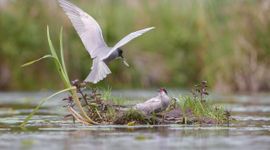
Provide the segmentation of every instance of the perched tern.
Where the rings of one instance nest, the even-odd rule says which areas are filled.
[[[87,82],[91,82],[95,84],[100,81],[104,79],[107,75],[111,73],[111,72],[107,65],[108,63],[117,58],[121,58],[123,62],[126,66],[129,66],[124,57],[123,56],[123,52],[120,48],[132,40],[155,28],[153,27],[146,28],[131,33],[126,36],[122,39],[116,44],[112,47],[108,47],[103,38],[102,31],[99,25],[96,20],[78,7],[66,0],[58,0],[60,5],[63,9],[66,14],[69,18],[74,27],[81,39],[86,49],[90,55],[93,60],[91,71],[85,80]]]
[[[142,103],[136,104],[133,108],[142,112],[148,115],[154,112],[158,112],[163,111],[168,107],[170,102],[170,98],[167,93],[166,89],[162,88],[159,91],[157,96],[150,99]]]

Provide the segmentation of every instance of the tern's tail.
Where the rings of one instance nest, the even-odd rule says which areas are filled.
[[[92,69],[91,71],[85,80],[87,82],[91,82],[95,84],[101,80],[103,80],[107,75],[111,73],[110,69],[108,67],[104,62],[105,61],[101,61],[97,59],[95,59],[94,58],[93,63],[91,70]]]

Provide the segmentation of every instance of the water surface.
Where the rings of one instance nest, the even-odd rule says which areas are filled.
[[[13,92],[11,93],[0,93],[0,149],[9,149],[58,150],[85,149],[97,149],[101,150],[106,149],[114,150],[139,149],[154,149],[158,150],[171,149],[214,149],[255,149],[266,150],[270,149],[270,95],[264,94],[256,95],[252,96],[240,95],[227,96],[215,95],[210,98],[216,103],[224,105],[228,110],[232,111],[232,117],[237,120],[231,123],[229,127],[225,125],[206,125],[202,126],[196,125],[180,125],[158,126],[138,126],[134,127],[120,126],[87,126],[77,123],[73,124],[72,120],[66,120],[62,117],[66,114],[65,108],[61,107],[65,104],[61,100],[64,95],[60,95],[49,101],[44,105],[37,115],[32,118],[24,131],[16,127],[23,120],[33,107],[37,105],[40,99],[51,94],[50,92],[37,92],[27,93]],[[112,93],[115,96],[125,97],[130,100],[142,100],[154,96],[156,91],[116,91]],[[171,91],[170,94],[176,96],[180,94],[185,95],[189,92],[184,92]]]

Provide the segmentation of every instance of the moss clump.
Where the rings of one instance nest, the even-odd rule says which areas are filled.
[[[136,124],[149,124],[150,122],[150,121],[147,116],[146,116],[141,112],[137,110],[131,109],[128,110],[119,114],[118,115],[115,121],[114,120],[114,124],[129,124],[130,122],[134,122]]]

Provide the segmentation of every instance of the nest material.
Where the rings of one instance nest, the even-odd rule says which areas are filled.
[[[171,101],[171,103],[165,111],[157,113],[154,113],[147,115],[143,113],[138,110],[133,109],[123,105],[115,105],[112,101],[108,100],[103,100],[101,94],[98,93],[97,90],[91,90],[90,94],[86,94],[81,90],[85,88],[86,84],[76,81],[72,83],[77,89],[77,95],[81,106],[85,112],[88,118],[83,117],[78,111],[78,106],[74,103],[73,96],[69,96],[68,98],[62,99],[68,103],[66,106],[71,114],[66,116],[73,116],[73,120],[74,119],[84,124],[93,124],[87,120],[92,120],[97,124],[121,124],[119,125],[128,124],[148,124],[152,125],[169,124],[192,124],[197,122],[201,124],[203,123],[210,124],[217,123],[217,121],[213,119],[205,117],[195,117],[192,111],[188,109],[184,112],[177,106],[176,101]]]

